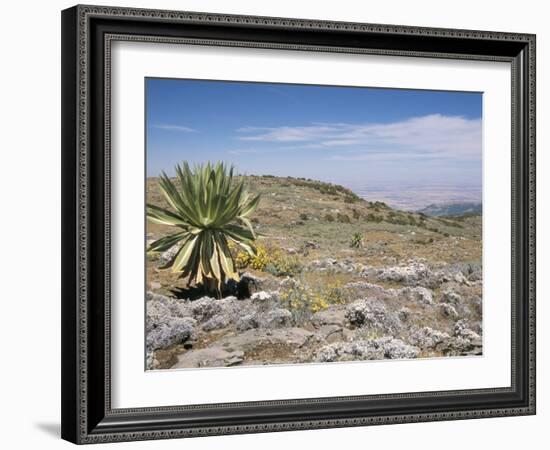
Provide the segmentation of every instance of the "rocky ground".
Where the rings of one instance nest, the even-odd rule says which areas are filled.
[[[193,300],[170,297],[153,292],[147,293],[147,368],[152,369],[185,368],[391,359],[472,355],[482,355],[481,300],[481,271],[469,265],[446,265],[435,268],[421,261],[410,261],[405,265],[373,267],[337,261],[329,258],[310,265],[308,271],[330,270],[353,273],[353,280],[342,286],[348,300],[344,304],[331,305],[314,313],[287,309],[281,299],[281,292],[299,289],[299,279],[289,277],[281,279],[270,277],[263,278],[247,273],[242,276],[241,283],[245,283],[251,294],[249,298],[240,299],[235,296],[227,296],[220,299],[203,297]],[[387,288],[388,282],[395,287]]]
[[[178,250],[176,246],[164,253],[147,255],[147,343],[147,368],[156,369],[297,363],[480,355],[482,351],[482,282],[481,251],[482,221],[480,215],[433,217],[421,213],[396,210],[381,202],[361,199],[344,187],[311,180],[265,176],[246,176],[249,192],[261,194],[260,205],[251,220],[261,237],[257,242],[258,257],[251,261],[243,260],[234,249],[242,281],[225,286],[222,298],[205,297],[200,287],[187,287],[187,281],[162,268]],[[147,180],[147,202],[169,208],[160,192],[157,178]],[[173,232],[170,227],[147,223],[147,238],[149,242]],[[351,245],[355,236],[362,238],[358,246]]]

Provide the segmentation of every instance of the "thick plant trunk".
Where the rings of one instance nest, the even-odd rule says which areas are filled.
[[[210,296],[217,298],[221,298],[221,288],[218,287],[218,282],[216,279],[212,278],[205,278],[204,283],[204,288],[206,292],[207,295]]]

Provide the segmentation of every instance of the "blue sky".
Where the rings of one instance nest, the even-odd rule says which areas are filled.
[[[393,186],[450,185],[472,187],[481,187],[482,129],[482,93],[321,86],[262,83],[162,79],[148,78],[146,82],[147,176],[156,176],[163,170],[172,175],[175,163],[186,160],[192,163],[221,160],[234,164],[240,173],[304,177],[334,182],[353,187],[359,184]]]

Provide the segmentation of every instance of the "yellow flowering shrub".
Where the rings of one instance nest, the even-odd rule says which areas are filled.
[[[235,259],[236,264],[238,268],[243,269],[249,267],[255,270],[261,271],[265,270],[266,265],[270,263],[271,261],[268,250],[264,245],[258,244],[256,247],[256,255],[251,255],[247,252],[242,250],[237,252]]]
[[[302,284],[294,284],[280,291],[280,301],[282,306],[290,310],[297,322],[303,321],[314,313],[327,309],[332,305],[343,304],[347,302],[346,292],[341,282],[337,280],[318,286],[314,289]]]
[[[261,244],[256,244],[256,255],[251,255],[245,251],[238,251],[235,256],[235,261],[238,269],[250,268],[255,270],[268,272],[276,276],[293,276],[301,272],[302,268],[302,264],[298,256],[294,255],[286,255],[278,248],[267,247]]]

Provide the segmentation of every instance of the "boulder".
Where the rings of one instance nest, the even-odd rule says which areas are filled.
[[[450,280],[449,276],[444,271],[434,271],[428,267],[425,263],[417,261],[411,261],[408,265],[392,266],[380,269],[377,274],[377,279],[381,281],[400,283],[409,286],[421,286],[433,289],[439,287],[442,283]]]
[[[320,340],[325,341],[329,343],[341,341],[345,338],[344,337],[343,328],[337,325],[323,325],[317,330],[316,335]]]
[[[180,248],[180,244],[176,244],[169,249],[163,252],[159,255],[158,261],[158,265],[162,266],[167,264],[175,257],[178,252]]]
[[[405,287],[399,291],[399,295],[412,302],[425,304],[428,305],[433,305],[433,296],[432,292],[428,289],[424,287],[416,286],[418,287]]]
[[[401,340],[390,337],[385,337],[373,340],[364,340],[349,342],[338,342],[322,347],[316,354],[316,360],[320,362],[350,361],[361,360],[401,359],[407,359],[416,358],[420,352],[418,348],[407,344]]]
[[[293,327],[288,328],[270,329],[251,329],[238,333],[224,336],[217,341],[214,346],[220,346],[227,349],[236,349],[248,352],[267,345],[283,345],[295,349],[301,348],[314,336],[313,332],[301,328]]]
[[[182,318],[176,317],[172,317],[161,323],[149,324],[148,325],[146,340],[146,344],[148,351],[165,348],[171,345],[182,343],[192,338],[195,331],[196,322],[194,319],[187,317]]]
[[[346,311],[346,319],[353,325],[359,327],[363,326],[374,327],[393,334],[397,333],[402,326],[401,322],[395,313],[388,310],[382,301],[370,298],[358,300],[349,305]]]
[[[429,327],[424,327],[419,329],[412,333],[409,340],[414,345],[420,348],[425,349],[441,349],[445,347],[448,343],[451,338],[450,334],[437,330],[435,330]]]
[[[441,314],[446,317],[453,318],[453,319],[458,318],[458,314],[454,306],[448,303],[440,303],[439,307],[440,309]]]
[[[239,350],[234,350],[230,351],[220,347],[212,347],[210,348],[200,349],[186,352],[178,356],[178,361],[172,368],[176,369],[179,368],[215,367],[224,367],[238,365],[244,361],[244,352]]]
[[[287,309],[281,308],[275,308],[264,311],[257,311],[253,313],[242,316],[236,322],[237,329],[241,331],[256,328],[262,328],[271,329],[292,326],[293,318],[291,313]]]
[[[440,303],[447,303],[455,306],[460,305],[461,305],[463,301],[461,296],[458,294],[452,291],[447,291],[443,292],[440,299]]]
[[[346,322],[346,310],[340,307],[331,307],[327,309],[319,311],[313,314],[311,321],[314,327],[320,327],[324,325],[336,325],[340,327],[344,326]]]

